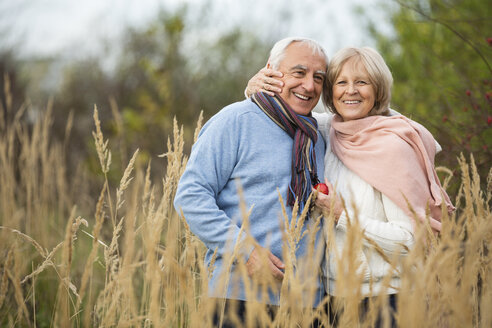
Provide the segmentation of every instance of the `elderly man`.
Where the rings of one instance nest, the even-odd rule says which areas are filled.
[[[270,277],[260,276],[266,280],[272,278],[281,281],[284,274],[282,224],[282,205],[279,201],[279,192],[285,201],[290,221],[293,204],[297,201],[302,210],[315,182],[323,179],[325,145],[317,130],[317,122],[310,114],[320,98],[327,68],[327,57],[322,47],[315,41],[303,38],[287,38],[277,42],[271,51],[267,66],[282,72],[283,91],[274,97],[261,93],[254,94],[251,98],[226,106],[205,124],[193,148],[186,169],[179,183],[174,203],[176,210],[182,211],[191,230],[208,248],[205,260],[212,272],[209,284],[209,295],[215,298],[238,301],[240,318],[244,313],[244,302],[253,299],[275,306],[279,304],[280,290],[269,286],[267,295],[259,291],[252,292],[245,289],[245,280],[239,269],[237,259],[246,261],[247,275],[251,278],[266,269]],[[324,293],[319,272],[310,270],[314,297],[307,301],[306,306],[317,306]],[[308,250],[308,233],[297,244],[296,258],[301,259]],[[242,200],[250,210],[247,229],[241,229],[244,218],[239,207]],[[236,261],[227,261],[227,255],[237,249]],[[322,248],[323,244],[319,242],[320,233],[315,233],[315,248]],[[238,193],[240,187],[243,191],[241,199]],[[309,229],[307,223],[302,229]]]

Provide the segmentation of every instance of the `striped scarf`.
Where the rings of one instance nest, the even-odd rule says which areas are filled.
[[[258,105],[262,111],[290,136],[294,140],[292,152],[291,179],[287,195],[287,205],[294,206],[296,198],[302,211],[311,191],[311,187],[318,182],[316,162],[316,157],[314,147],[318,137],[317,130],[318,125],[316,119],[309,114],[309,116],[305,116],[297,114],[277,95],[273,97],[261,92],[252,95],[252,101]]]

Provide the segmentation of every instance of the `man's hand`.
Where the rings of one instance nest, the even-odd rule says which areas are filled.
[[[283,270],[285,269],[285,266],[281,260],[269,251],[257,245],[251,253],[249,258],[246,264],[247,270],[250,277],[263,270],[268,269],[274,278],[278,280],[282,280],[284,276]],[[262,256],[262,252],[267,252]],[[267,265],[269,267],[264,267]]]

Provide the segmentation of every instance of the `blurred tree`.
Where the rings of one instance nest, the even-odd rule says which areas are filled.
[[[489,2],[478,0],[395,0],[398,6],[386,5],[385,9],[391,17],[394,33],[389,35],[381,33],[374,24],[370,28],[377,42],[377,47],[392,70],[395,81],[391,106],[426,126],[434,135],[443,147],[443,151],[438,158],[438,165],[444,165],[458,172],[457,156],[462,152],[466,154],[473,153],[484,185],[490,168],[492,149],[492,98],[492,7]],[[455,181],[455,191],[459,181]]]
[[[93,130],[92,113],[93,108],[96,103],[108,137],[113,139],[113,163],[119,167],[127,166],[128,153],[140,148],[141,161],[164,152],[167,137],[172,131],[172,121],[175,116],[179,123],[184,125],[186,138],[190,141],[201,109],[207,119],[227,104],[243,99],[243,91],[247,81],[258,68],[264,65],[270,45],[262,42],[258,37],[238,28],[227,31],[218,31],[212,38],[197,37],[203,28],[187,20],[187,6],[173,12],[161,11],[156,18],[142,29],[127,28],[121,45],[113,45],[112,70],[104,70],[102,62],[107,58],[92,58],[74,63],[64,70],[62,81],[56,94],[54,109],[56,113],[55,130],[63,132],[69,110],[74,113],[74,124],[71,139],[71,150],[72,162],[79,162],[93,146],[89,131]],[[98,162],[89,163],[98,172]]]
[[[207,119],[227,104],[243,99],[243,91],[249,77],[264,63],[269,46],[260,42],[257,37],[237,29],[224,32],[217,37],[204,40],[199,38],[192,39],[188,36],[198,34],[201,27],[186,22],[186,7],[173,14],[164,12],[143,31],[131,30],[128,34],[116,78],[118,83],[116,99],[121,108],[126,141],[132,148],[139,147],[154,154],[162,153],[168,135],[172,130],[172,120],[175,116],[180,124],[184,124],[186,135],[190,141],[200,111],[203,110]],[[258,55],[250,56],[254,50]]]
[[[244,98],[244,92],[247,82],[258,69],[266,64],[270,48],[273,44],[262,43],[254,36],[242,31],[239,27],[222,35],[213,43],[198,45],[201,50],[201,55],[197,58],[198,70],[199,74],[194,79],[199,82],[198,94],[200,95],[201,103],[201,107],[207,116],[213,114],[226,105]]]
[[[0,137],[2,130],[7,129],[9,124],[8,123],[12,121],[13,117],[25,102],[25,97],[27,85],[27,81],[22,77],[22,60],[15,54],[18,52],[20,45],[19,41],[12,38],[12,35],[17,35],[13,27],[12,14],[25,5],[25,1],[21,1],[14,3],[4,0],[0,0]]]
[[[20,60],[14,56],[14,49],[4,49],[0,51],[0,130],[8,128],[9,122],[11,122],[16,113],[22,106],[25,102],[26,82],[22,77]]]

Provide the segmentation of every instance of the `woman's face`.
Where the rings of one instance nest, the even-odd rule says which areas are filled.
[[[333,86],[333,103],[337,111],[344,121],[354,120],[366,117],[374,106],[375,100],[375,90],[369,79],[369,75],[361,61],[351,58],[343,66]]]

